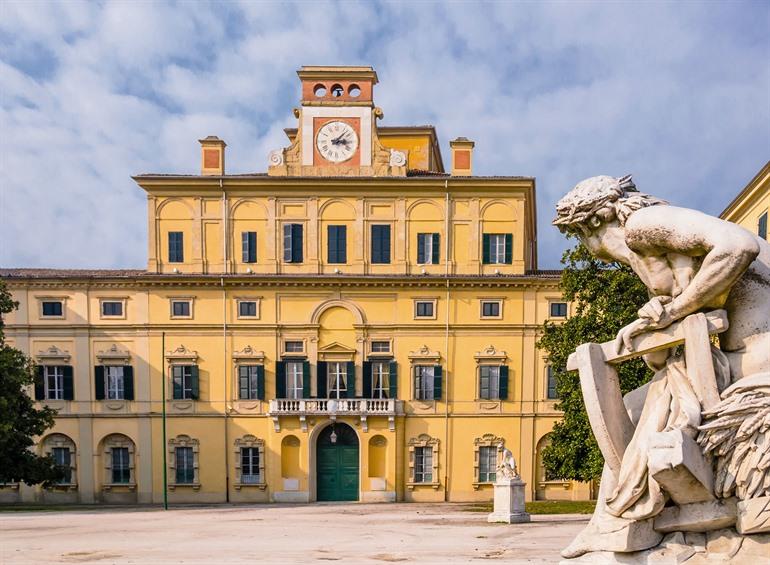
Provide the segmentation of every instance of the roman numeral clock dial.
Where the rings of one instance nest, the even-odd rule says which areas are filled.
[[[317,149],[323,158],[333,163],[341,163],[351,158],[357,149],[358,145],[358,137],[354,129],[349,124],[339,121],[333,121],[325,124],[319,129],[316,138]]]

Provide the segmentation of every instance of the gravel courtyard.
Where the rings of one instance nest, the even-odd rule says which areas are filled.
[[[176,508],[166,512],[157,508],[77,510],[45,512],[0,512],[0,564],[82,563],[133,563],[154,564],[187,563],[306,563],[310,562],[375,563],[407,562],[438,563],[492,560],[508,563],[558,563],[559,552],[586,523],[588,515],[533,515],[533,523],[521,525],[487,524],[485,513],[469,512],[466,505],[450,504],[329,504],[196,507]]]

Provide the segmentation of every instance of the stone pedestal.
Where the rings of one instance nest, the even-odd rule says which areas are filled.
[[[500,477],[494,485],[494,501],[493,512],[488,515],[488,522],[511,523],[521,523],[530,521],[530,516],[525,510],[525,489],[526,483],[519,478],[508,479]]]

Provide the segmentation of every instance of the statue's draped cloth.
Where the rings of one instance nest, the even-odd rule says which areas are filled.
[[[692,376],[689,377],[683,354],[670,356],[664,367],[656,372],[650,383],[642,411],[633,436],[624,453],[615,490],[606,500],[607,510],[610,514],[628,519],[640,520],[657,515],[665,505],[667,497],[648,469],[648,457],[650,446],[655,440],[658,432],[678,430],[694,439],[701,421],[701,406],[692,386]],[[726,356],[717,348],[712,345],[711,354],[719,391],[723,390],[730,382],[729,364]]]

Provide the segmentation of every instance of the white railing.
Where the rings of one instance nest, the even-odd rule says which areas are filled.
[[[401,403],[394,399],[275,399],[270,401],[270,415],[294,415],[305,414],[312,415],[329,415],[333,414],[344,415],[358,415],[362,414],[375,415],[386,415],[395,414]]]
[[[403,414],[403,401],[392,399],[274,399],[269,402],[269,415],[273,420],[276,431],[280,431],[280,417],[293,416],[298,416],[303,430],[307,432],[307,416],[327,416],[331,419],[336,419],[337,416],[352,416],[359,417],[364,431],[367,431],[367,417],[372,416],[387,416],[390,430],[395,430],[395,416]]]

